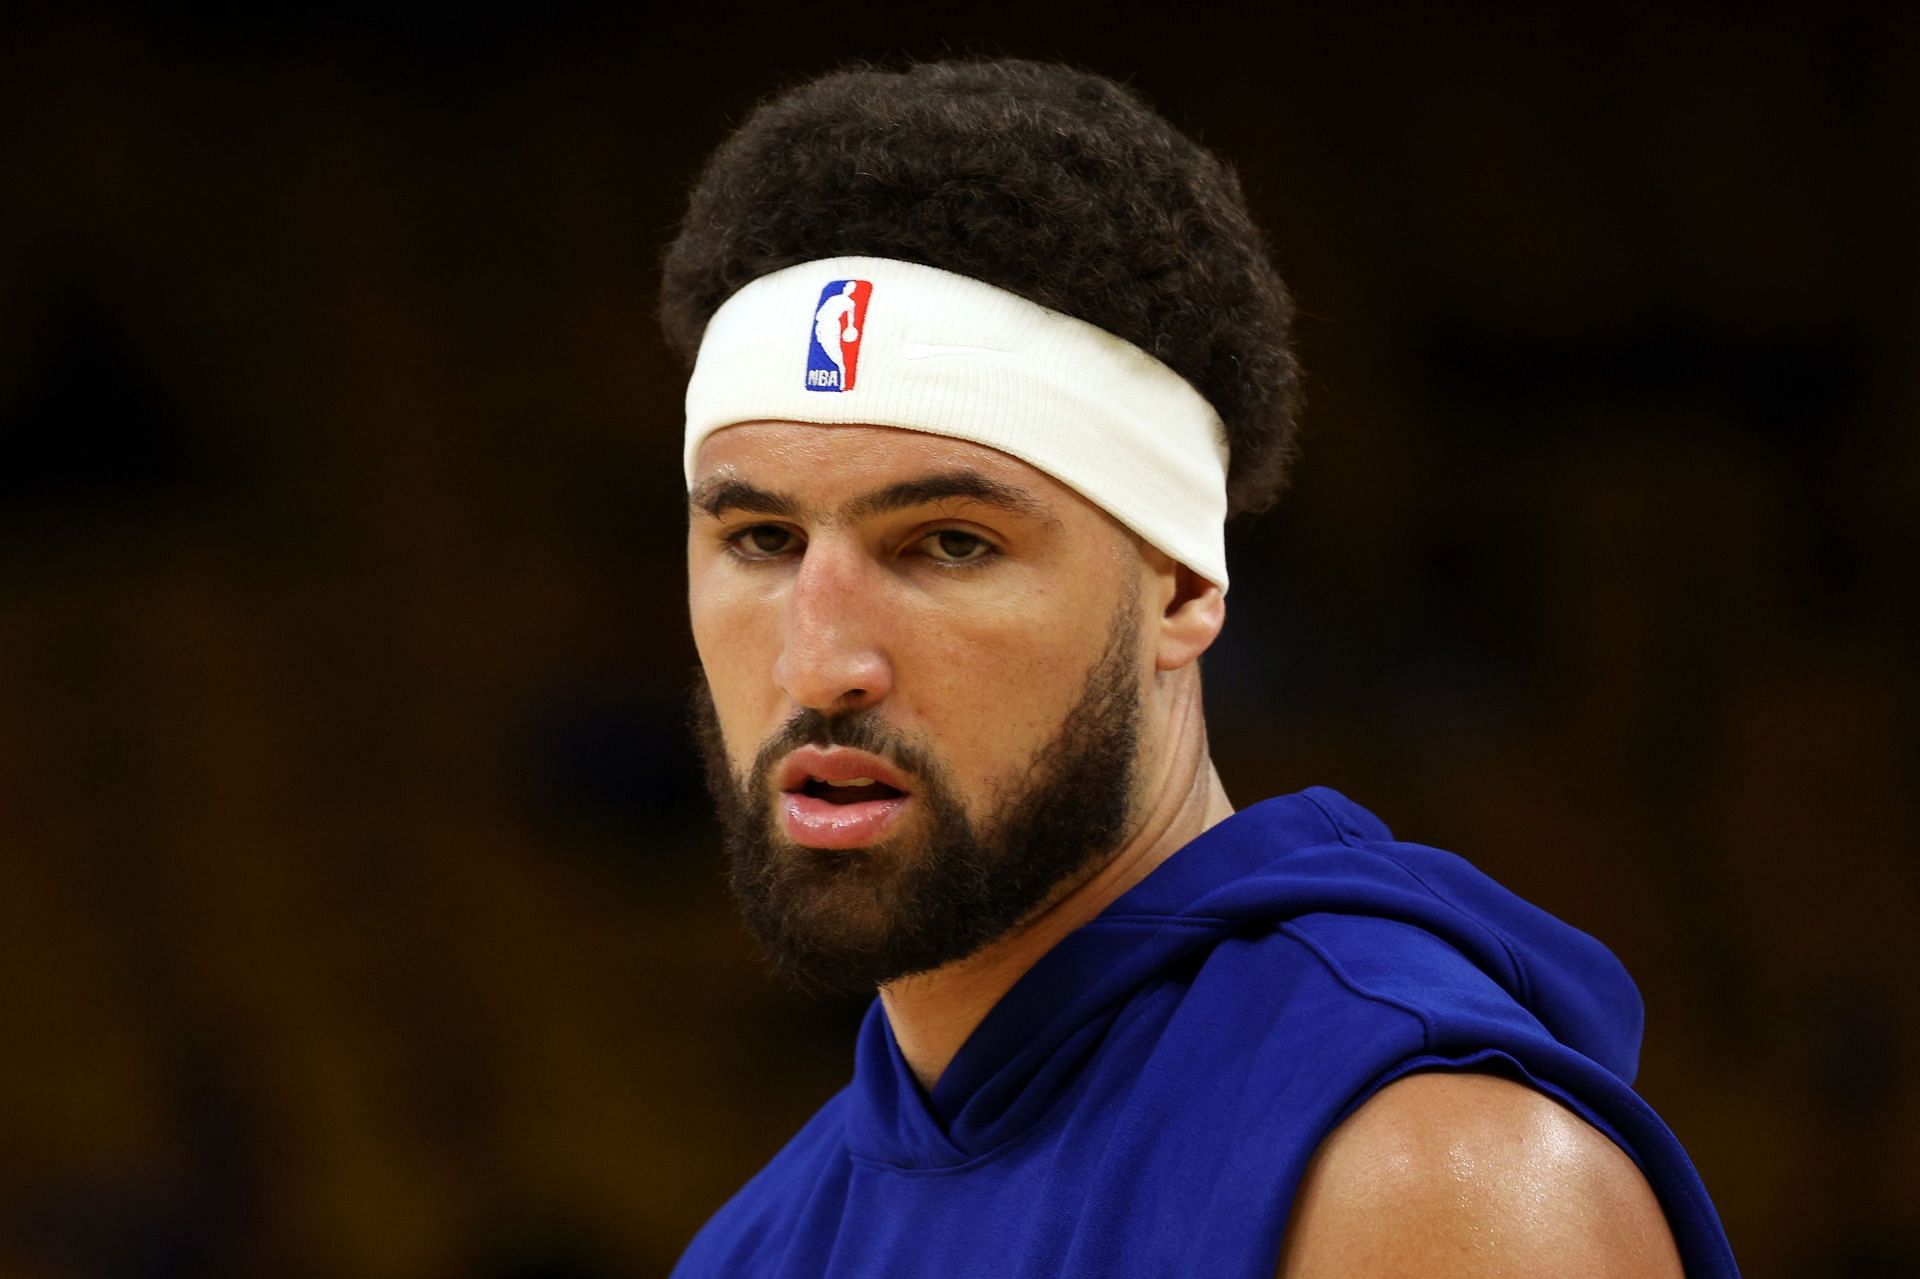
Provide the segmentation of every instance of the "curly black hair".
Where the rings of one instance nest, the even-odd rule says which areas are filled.
[[[841,255],[890,256],[978,278],[1098,326],[1151,353],[1188,380],[1220,412],[1230,440],[1229,512],[1265,510],[1284,486],[1294,447],[1299,371],[1288,342],[1293,307],[1231,168],[1158,115],[1139,93],[1097,73],[1018,59],[917,62],[897,71],[856,64],[775,95],[759,105],[712,154],[692,191],[684,223],[665,255],[659,317],[669,345],[690,365],[711,314],[737,289],[763,275],[800,262]]]

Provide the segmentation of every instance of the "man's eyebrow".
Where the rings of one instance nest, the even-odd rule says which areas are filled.
[[[725,511],[731,510],[795,518],[800,510],[799,503],[789,496],[769,491],[735,478],[716,477],[699,483],[689,494],[689,506],[717,519]]]
[[[842,508],[845,518],[857,519],[904,509],[945,499],[960,498],[999,508],[1056,526],[1058,521],[1046,504],[1024,489],[1012,484],[993,479],[970,469],[960,469],[905,480],[857,497]]]

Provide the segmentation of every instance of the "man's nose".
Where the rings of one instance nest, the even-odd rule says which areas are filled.
[[[805,551],[787,597],[784,642],[774,670],[776,682],[795,704],[826,714],[868,708],[890,692],[893,675],[890,660],[880,636],[884,606],[877,593],[880,584],[876,570],[858,548],[833,544],[828,538],[817,538]]]

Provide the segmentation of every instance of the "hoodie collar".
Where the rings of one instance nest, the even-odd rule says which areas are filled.
[[[1071,1086],[1127,999],[1157,974],[1233,933],[1266,927],[1315,910],[1396,918],[1427,929],[1453,945],[1572,1045],[1631,1081],[1640,1034],[1638,993],[1606,947],[1510,893],[1453,853],[1396,842],[1380,819],[1334,790],[1317,787],[1241,809],[1195,838],[1037,961],[989,1011],[928,1094],[905,1062],[879,999],[870,1004],[859,1035],[847,1137],[854,1151],[882,1162],[913,1168],[951,1167],[985,1155],[1037,1123]]]
[[[858,1152],[885,1162],[921,1168],[953,1166],[985,1153],[1026,1129],[1051,1106],[1129,995],[1151,974],[1208,945],[1234,926],[1230,920],[1189,913],[1220,885],[1246,877],[1295,846],[1339,838],[1324,812],[1302,793],[1240,809],[1179,849],[1093,919],[1061,940],[1014,983],[966,1040],[928,1095],[903,1058],[880,999],[869,1005],[857,1042],[848,1138]],[[1384,834],[1377,820],[1340,798]]]

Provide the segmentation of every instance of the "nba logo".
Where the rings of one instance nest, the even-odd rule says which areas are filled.
[[[853,389],[872,283],[864,280],[838,280],[828,283],[823,290],[814,314],[805,387],[814,391],[843,392]]]

